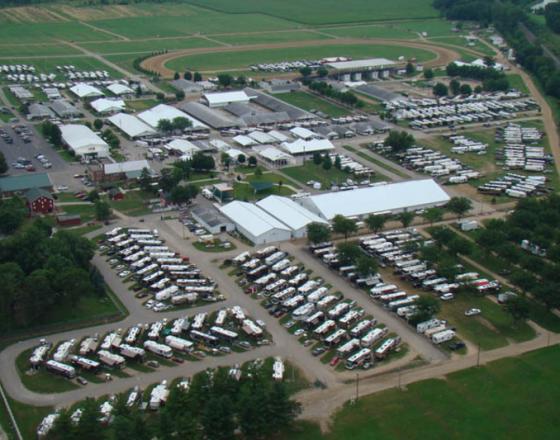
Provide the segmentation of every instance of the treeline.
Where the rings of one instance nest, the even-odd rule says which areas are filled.
[[[339,101],[344,104],[354,107],[362,107],[363,103],[356,95],[351,92],[343,92],[339,91],[334,88],[329,84],[323,81],[312,81],[307,84],[310,89],[322,95]]]
[[[551,59],[545,56],[540,45],[536,46],[528,42],[519,25],[521,23],[529,26],[530,22],[524,9],[525,4],[523,0],[514,1],[462,0],[434,0],[434,6],[440,10],[446,18],[453,20],[470,20],[479,22],[483,26],[493,24],[504,36],[515,52],[517,62],[534,75],[544,88],[547,94],[556,98],[560,98],[560,74]]]
[[[69,306],[76,305],[84,295],[105,294],[104,281],[99,272],[89,264],[94,254],[93,244],[89,240],[65,231],[60,231],[51,236],[51,227],[44,221],[39,219],[21,231],[0,241],[0,314],[3,318],[0,324],[0,330],[10,330],[16,328],[24,328],[48,323],[50,313],[57,307],[63,304]]]
[[[545,8],[545,18],[547,26],[555,33],[560,33],[560,3],[549,3]]]
[[[78,424],[72,423],[70,411],[62,411],[46,438],[50,440],[102,440],[106,439],[117,440],[183,439],[200,440],[267,439],[290,427],[300,411],[300,404],[290,399],[286,383],[272,380],[270,368],[253,367],[238,381],[230,375],[227,368],[205,371],[194,376],[187,391],[182,387],[172,386],[166,403],[158,413],[149,416],[137,409],[128,407],[126,396],[118,396],[114,404],[112,423],[100,425],[99,403],[89,397],[80,406],[82,413]]]

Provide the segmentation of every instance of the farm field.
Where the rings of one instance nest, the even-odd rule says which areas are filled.
[[[0,63],[2,63],[2,58],[9,57],[41,56],[68,55],[70,56],[82,53],[80,51],[70,46],[62,44],[0,44]]]
[[[184,38],[159,39],[136,41],[115,41],[99,43],[95,42],[89,43],[81,43],[80,46],[84,48],[100,54],[109,54],[133,52],[138,53],[138,56],[143,53],[150,53],[165,50],[190,49],[204,47],[216,47],[220,44],[201,38],[193,37],[182,37]]]
[[[341,440],[351,438],[357,440],[406,438],[411,439],[439,438],[454,439],[466,439],[557,438],[560,434],[558,425],[550,422],[556,411],[556,402],[560,395],[560,382],[555,367],[560,360],[560,351],[558,345],[531,352],[515,358],[509,358],[487,364],[479,368],[472,368],[446,376],[444,380],[432,379],[408,385],[404,391],[393,389],[362,398],[354,405],[347,405],[335,415],[329,434],[322,435],[316,425],[304,423],[281,438],[292,440]]]
[[[277,94],[274,96],[286,102],[308,111],[314,110],[323,112],[331,117],[339,117],[348,115],[350,113],[346,109],[337,105],[331,103],[317,96],[304,92],[290,92],[292,93]]]
[[[187,69],[203,71],[217,71],[221,70],[247,68],[252,64],[263,63],[269,63],[301,59],[316,59],[333,56],[346,56],[355,58],[382,57],[396,59],[400,56],[407,58],[416,57],[418,61],[423,62],[434,58],[434,54],[424,50],[406,47],[369,44],[338,45],[334,44],[326,46],[315,46],[273,49],[266,49],[230,52],[201,54],[186,56],[170,60],[166,65],[169,69],[180,71]]]
[[[439,19],[431,19],[429,20],[422,20],[395,22],[384,24],[351,26],[345,27],[321,28],[321,30],[329,34],[343,37],[366,38],[393,38],[414,39],[419,37],[418,33],[427,32],[429,37],[449,36],[453,35],[451,23],[445,20]]]
[[[57,40],[78,41],[99,41],[114,38],[104,32],[93,29],[77,22],[58,22],[56,23],[9,23],[0,25],[0,40],[2,44],[13,43],[20,43],[57,42]]]
[[[318,32],[308,31],[295,31],[286,31],[266,33],[252,33],[232,35],[223,35],[217,34],[212,36],[213,41],[214,40],[220,41],[227,44],[236,45],[265,44],[268,43],[278,43],[292,41],[319,40],[324,39],[330,39],[327,35]]]
[[[312,0],[304,2],[293,0],[287,0],[280,2],[273,0],[245,0],[234,2],[226,0],[187,0],[190,4],[230,13],[242,13],[255,12],[296,21],[301,23],[318,25],[320,24],[393,20],[401,18],[419,18],[438,17],[437,11],[433,9],[431,0],[394,0],[390,3],[383,0],[347,0],[342,9],[340,3],[335,0]]]

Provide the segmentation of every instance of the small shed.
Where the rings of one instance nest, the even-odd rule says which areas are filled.
[[[58,224],[65,227],[72,226],[77,226],[81,225],[81,218],[80,214],[61,214],[56,216],[57,224]]]
[[[118,200],[123,200],[125,196],[124,193],[117,188],[112,188],[108,190],[108,194],[111,200],[120,201]]]

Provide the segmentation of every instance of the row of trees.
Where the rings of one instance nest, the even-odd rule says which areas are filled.
[[[363,102],[353,93],[348,91],[346,92],[341,92],[332,87],[331,85],[323,81],[311,81],[306,85],[312,90],[322,95],[339,101],[344,104],[354,107],[363,107]]]
[[[356,233],[358,229],[356,221],[340,215],[333,217],[332,228],[325,224],[313,223],[307,226],[307,235],[310,242],[315,244],[330,241],[333,233],[343,235],[346,240],[351,235]],[[446,210],[456,215],[460,218],[472,209],[472,203],[468,198],[462,197],[453,197],[444,208],[435,207],[426,209],[422,215],[425,220],[432,224],[442,220]],[[416,216],[414,212],[408,211],[403,211],[395,216],[387,215],[374,215],[372,214],[365,218],[364,222],[369,230],[374,233],[380,232],[384,227],[386,223],[392,220],[397,220],[405,228],[410,226]]]
[[[547,26],[555,33],[560,33],[560,3],[550,3],[546,5],[544,13]]]
[[[51,227],[40,218],[21,231],[0,242],[0,315],[4,318],[0,323],[0,329],[6,331],[16,328],[22,328],[49,323],[50,313],[60,305],[71,306],[77,304],[82,297],[97,294],[101,295],[105,292],[103,279],[97,270],[89,265],[94,253],[93,244],[88,240],[66,231],[60,231],[51,236]]]
[[[4,153],[0,151],[0,174],[2,174],[6,173],[9,169],[9,167],[5,157]]]
[[[175,131],[182,132],[188,128],[192,127],[192,121],[185,117],[177,117],[172,120],[166,119],[162,119],[158,121],[157,127],[159,131],[165,134],[169,134]]]
[[[99,403],[92,399],[87,399],[81,404],[82,414],[79,422],[75,425],[71,420],[69,410],[63,410],[46,438],[50,440],[101,440],[105,439],[120,440],[180,439],[197,440],[205,439],[209,440],[258,439],[271,438],[290,427],[300,411],[300,404],[290,399],[286,383],[272,380],[270,369],[251,367],[249,372],[239,382],[230,376],[227,368],[220,368],[211,373],[203,372],[194,376],[188,389],[174,386],[164,407],[156,414],[149,416],[135,408],[129,408],[126,404],[126,396],[119,396],[114,403],[113,420],[109,425],[100,425]]]
[[[242,75],[235,77],[227,73],[221,73],[217,75],[219,85],[224,88],[231,87],[243,87],[247,85],[247,78]]]
[[[391,147],[393,153],[398,153],[403,152],[415,145],[415,139],[413,135],[405,131],[401,131],[391,130],[386,138],[385,137],[384,144],[387,147]]]
[[[202,81],[202,76],[199,72],[195,72],[185,71],[183,74],[183,79],[196,82]],[[174,77],[175,81],[176,80],[180,79],[180,74],[177,72],[175,72]]]
[[[46,121],[41,124],[41,133],[49,143],[56,147],[62,147],[62,136],[60,128],[56,125],[48,121]]]

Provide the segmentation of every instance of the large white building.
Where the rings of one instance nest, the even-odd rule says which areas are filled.
[[[309,196],[298,200],[301,205],[326,220],[330,221],[337,215],[354,218],[358,218],[373,214],[396,214],[406,210],[413,211],[446,204],[450,199],[446,192],[432,179],[415,180],[345,191],[341,191]]]
[[[129,138],[133,139],[152,136],[156,134],[156,131],[151,127],[136,117],[132,115],[124,113],[118,113],[108,118],[109,122],[126,134]]]
[[[191,142],[187,140],[181,139],[173,139],[172,141],[168,142],[165,146],[166,149],[180,153],[183,159],[191,158],[195,153],[200,151],[200,148]]]
[[[243,91],[229,91],[231,92],[208,93],[203,95],[203,98],[209,107],[222,107],[234,103],[240,103],[245,104],[249,103],[251,98]]]
[[[109,155],[109,147],[107,143],[96,134],[88,127],[84,125],[79,125],[71,124],[69,125],[62,125],[60,128],[63,140],[68,147],[79,157],[85,156],[108,157]]]
[[[306,236],[307,232],[307,226],[312,223],[317,223],[328,224],[328,222],[302,206],[298,204],[291,199],[286,197],[271,195],[257,202],[256,205],[290,228],[292,238],[301,238]]]
[[[91,107],[98,113],[102,114],[113,113],[119,112],[124,110],[126,106],[125,102],[121,99],[116,99],[100,98],[95,100],[90,103]]]
[[[173,121],[176,118],[186,118],[192,122],[192,128],[197,129],[208,128],[206,125],[176,108],[166,104],[160,104],[137,115],[138,117],[150,126],[156,129],[160,120],[165,120]]]
[[[130,95],[134,94],[134,92],[131,88],[126,85],[119,83],[114,83],[106,87],[112,93],[117,96]]]
[[[250,203],[238,201],[237,200],[220,207],[220,211],[233,222],[235,223],[238,231],[256,245],[281,241],[285,241],[291,239],[291,230],[285,225],[272,216],[255,205]]]
[[[92,98],[104,96],[104,93],[95,87],[88,84],[83,83],[79,83],[69,89],[71,92],[80,98]]]
[[[312,139],[310,140],[298,139],[292,142],[282,142],[280,147],[287,152],[293,155],[304,154],[308,154],[316,152],[327,151],[332,150],[335,148],[331,141],[327,139]]]

